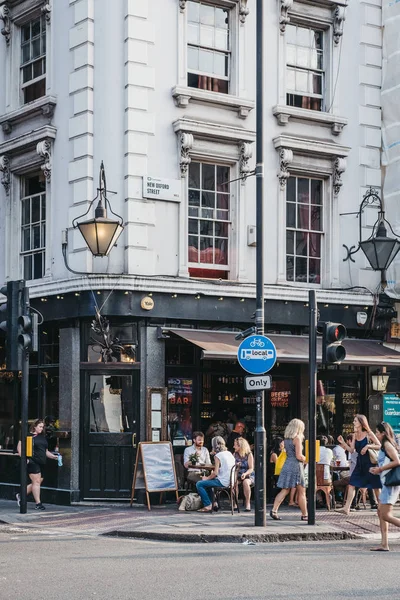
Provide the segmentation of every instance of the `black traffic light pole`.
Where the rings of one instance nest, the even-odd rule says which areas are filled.
[[[25,347],[21,344],[20,336],[18,336],[18,344],[23,346],[22,348],[21,369],[22,373],[21,390],[21,454],[20,477],[21,486],[20,491],[20,514],[26,514],[27,510],[27,466],[26,445],[28,426],[28,404],[29,382],[29,349]],[[29,289],[24,287],[22,291],[22,299],[21,304],[22,312],[21,316],[29,314]]]
[[[256,21],[256,145],[256,311],[255,316],[256,334],[264,335],[264,245],[263,222],[264,181],[263,142],[263,84],[264,78],[263,55],[264,51],[263,40],[263,8],[264,0],[257,0]],[[255,488],[254,492],[255,506],[255,526],[265,527],[266,523],[266,462],[265,449],[266,435],[264,423],[264,391],[257,391],[256,400],[256,426],[254,439],[255,443]]]
[[[316,494],[315,490],[316,486],[316,446],[315,442],[316,438],[316,398],[317,376],[317,307],[315,290],[309,290],[309,407],[308,456],[309,460],[308,465],[308,525],[315,525],[316,499]]]

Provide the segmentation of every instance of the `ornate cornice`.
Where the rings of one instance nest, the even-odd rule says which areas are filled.
[[[278,176],[280,184],[281,189],[284,190],[286,186],[287,180],[290,176],[290,172],[288,171],[288,167],[293,161],[293,151],[289,149],[285,148],[281,148],[279,152],[279,171]]]
[[[185,177],[187,173],[189,165],[191,161],[190,152],[192,150],[194,141],[193,134],[187,133],[182,132],[180,136],[180,163],[181,177]]]
[[[239,6],[239,18],[241,23],[244,24],[249,13],[249,9],[247,5],[248,4],[248,0],[235,0],[238,2]],[[179,4],[180,12],[184,14],[187,4],[187,0],[179,0]]]
[[[281,33],[284,33],[286,29],[286,25],[290,22],[290,18],[288,15],[288,13],[293,4],[293,0],[280,0],[280,17],[279,21],[280,25],[280,29]]]
[[[3,27],[1,30],[1,34],[5,37],[7,45],[9,45],[11,36],[10,21],[10,10],[7,3],[4,3],[0,8],[0,18],[3,22]]]
[[[347,168],[347,160],[343,157],[336,157],[333,163],[333,172],[332,179],[334,195],[338,197],[340,190],[343,183],[341,178],[342,174]]]
[[[50,182],[51,178],[51,171],[52,167],[51,158],[51,144],[48,140],[44,140],[37,143],[36,150],[37,154],[43,158],[44,158],[44,163],[40,166],[45,176],[47,181]]]
[[[10,185],[11,177],[10,172],[9,159],[7,155],[1,155],[0,158],[0,170],[3,174],[1,181],[1,183],[4,187],[6,195],[8,196],[10,191]]]

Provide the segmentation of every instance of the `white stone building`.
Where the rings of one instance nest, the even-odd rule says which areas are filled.
[[[166,414],[171,438],[190,438],[191,427],[207,430],[211,417],[228,401],[252,429],[251,398],[243,397],[240,369],[234,361],[234,335],[190,338],[187,330],[243,329],[251,324],[255,294],[255,178],[256,0],[0,0],[0,16],[3,26],[0,42],[0,171],[0,281],[27,279],[33,305],[43,314],[42,347],[32,372],[38,375],[29,417],[52,413],[59,418],[67,466],[48,492],[62,501],[92,497],[124,497],[129,496],[132,434],[138,441],[166,434],[150,424],[149,387],[167,389]],[[381,189],[381,119],[382,26],[381,1],[311,0],[270,0],[265,2],[265,287],[267,331],[275,335],[279,365],[272,373],[277,382],[267,410],[269,436],[280,432],[289,416],[306,415],[307,353],[308,289],[316,288],[322,319],[344,322],[351,337],[362,338],[378,332],[373,312],[380,276],[369,268],[361,252],[345,262],[345,247],[358,246],[358,208],[369,186]],[[396,364],[379,343],[358,341],[348,352],[348,362],[334,372],[321,372],[321,428],[332,434],[346,429],[350,416],[346,398],[363,411],[369,388],[369,366]],[[73,220],[86,212],[96,193],[100,161],[104,160],[111,207],[123,218],[125,229],[108,258],[93,258]],[[89,334],[97,303],[126,349],[117,356],[117,364],[100,363]],[[13,442],[6,431],[16,418],[9,401],[0,425],[0,444],[10,450]],[[363,215],[363,233],[369,236],[377,211],[368,208]],[[126,472],[106,484],[109,463],[126,465]],[[170,401],[185,396],[187,412],[175,410]],[[158,179],[162,187],[143,188],[148,178]],[[11,476],[3,483],[9,492],[15,484]],[[328,402],[336,402],[336,411],[323,408]]]

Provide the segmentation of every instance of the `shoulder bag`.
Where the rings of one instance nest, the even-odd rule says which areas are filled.
[[[397,467],[390,469],[386,475],[384,485],[391,487],[398,486],[400,486],[400,466],[397,466]]]
[[[368,453],[370,461],[373,465],[376,465],[378,462],[378,453],[373,449],[368,449]]]

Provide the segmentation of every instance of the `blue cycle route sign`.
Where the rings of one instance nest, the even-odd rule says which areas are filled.
[[[271,340],[267,337],[262,335],[251,335],[243,340],[239,346],[237,355],[239,363],[243,369],[249,373],[256,375],[264,374],[272,369],[276,362],[277,355],[275,346]]]

